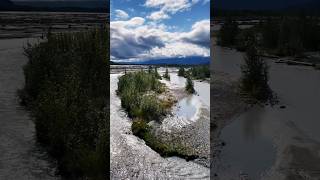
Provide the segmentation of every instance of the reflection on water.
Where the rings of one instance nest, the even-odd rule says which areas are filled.
[[[245,113],[242,121],[243,131],[244,137],[248,140],[254,141],[256,137],[258,137],[260,136],[262,121],[261,116],[262,118],[264,109],[262,108],[255,108],[255,110],[254,111],[250,111],[250,113]]]
[[[240,116],[235,118],[235,121],[223,130],[221,136],[222,140],[226,141],[226,145],[222,151],[221,161],[226,162],[225,166],[229,165],[232,166],[234,174],[238,173],[241,171],[251,174],[250,177],[257,178],[266,171],[274,164],[276,151],[274,147],[274,137],[285,139],[293,136],[285,131],[283,131],[289,122],[294,124],[300,130],[315,140],[320,141],[320,130],[319,132],[320,123],[319,119],[320,113],[319,109],[320,103],[320,72],[309,67],[297,66],[290,66],[283,64],[276,64],[271,60],[267,59],[270,69],[269,71],[270,79],[269,83],[271,88],[279,96],[281,105],[283,104],[287,107],[283,110],[278,106],[272,107],[268,106],[264,107],[254,107]],[[215,71],[223,71],[236,77],[240,77],[240,65],[243,61],[243,54],[232,50],[214,46],[214,56],[213,67]]]
[[[181,117],[183,117],[187,119],[193,119],[196,114],[197,110],[197,106],[198,108],[200,104],[200,101],[194,96],[189,96],[184,98],[177,103],[177,107],[178,107],[176,112],[176,116]]]

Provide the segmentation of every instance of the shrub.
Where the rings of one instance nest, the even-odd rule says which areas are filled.
[[[169,69],[166,69],[165,74],[163,76],[165,79],[170,80],[170,76],[168,70]]]
[[[193,82],[190,76],[188,76],[186,82],[185,90],[189,93],[191,94],[195,93],[194,86]]]
[[[33,45],[29,44],[25,47],[25,53],[28,58],[28,62],[24,68],[25,82],[24,88],[19,93],[21,100],[31,110],[35,120],[37,140],[48,149],[49,153],[58,160],[59,170],[62,175],[68,178],[103,179],[107,178],[109,165],[108,161],[109,157],[109,137],[108,133],[109,125],[107,108],[109,104],[109,83],[108,60],[109,54],[108,37],[108,33],[106,29],[102,28],[84,32],[56,34],[50,34],[45,41]]]
[[[268,67],[265,61],[258,55],[258,51],[254,40],[253,41],[252,39],[250,44],[247,48],[245,60],[245,64],[241,66],[242,71],[241,84],[241,90],[246,94],[247,94],[258,101],[260,101],[264,102],[272,98],[272,93],[270,88],[268,84]]]
[[[238,23],[229,18],[228,18],[224,24],[222,26],[219,32],[217,42],[218,45],[230,47],[235,45],[236,43],[236,38],[239,32]]]
[[[201,66],[197,66],[191,67],[187,74],[193,78],[194,79],[203,79],[201,80],[208,78],[210,78],[210,70],[208,65],[205,65]]]
[[[185,71],[184,67],[180,67],[178,72],[178,76],[180,76],[184,77],[185,75]]]
[[[121,103],[123,108],[127,111],[129,116],[132,118],[141,118],[147,121],[155,120],[160,121],[160,118],[166,114],[166,109],[159,99],[152,93],[162,93],[164,90],[164,85],[157,79],[156,74],[151,73],[151,74],[144,71],[135,72],[129,73],[120,77],[119,79],[117,92],[121,99]]]

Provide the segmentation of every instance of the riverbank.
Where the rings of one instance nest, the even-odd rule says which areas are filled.
[[[156,177],[160,179],[183,179],[187,178],[194,179],[209,179],[209,169],[199,164],[176,157],[164,158],[147,146],[144,141],[132,134],[131,125],[132,121],[121,107],[121,102],[116,93],[118,78],[122,74],[110,74],[110,99],[111,103],[110,112],[110,130],[111,150],[110,155],[111,159],[110,166],[111,179],[124,179],[128,178],[133,179],[152,179]]]
[[[0,179],[48,179],[48,180],[61,178],[56,174],[56,162],[50,158],[43,148],[36,142],[35,135],[35,125],[31,118],[31,114],[19,105],[19,101],[17,97],[16,90],[22,88],[24,81],[22,67],[26,64],[27,60],[23,53],[23,45],[28,41],[32,41],[32,39],[7,39],[5,40],[0,40],[0,110],[1,108],[0,117]]]
[[[319,145],[320,135],[318,130],[319,124],[317,119],[320,115],[317,108],[319,106],[320,98],[318,82],[320,78],[319,72],[310,67],[302,66],[288,66],[284,64],[275,63],[273,60],[266,59],[270,69],[270,87],[278,96],[280,101],[279,105],[262,107],[254,106],[239,114],[228,119],[230,123],[221,130],[220,138],[225,142],[225,146],[221,150],[219,159],[222,164],[220,166],[220,173],[217,173],[217,178],[232,178],[239,177],[240,171],[245,176],[256,179],[271,180],[308,179],[319,179]],[[243,62],[243,53],[214,45],[215,57],[216,61],[213,62],[214,70],[219,70],[231,75],[236,78],[239,78],[241,74],[240,66]]]

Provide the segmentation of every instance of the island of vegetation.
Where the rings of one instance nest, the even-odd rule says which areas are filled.
[[[45,39],[34,44],[28,44],[25,48],[25,53],[28,58],[28,61],[24,68],[25,82],[25,87],[18,92],[22,104],[26,106],[32,113],[36,128],[36,136],[38,141],[46,148],[50,155],[57,159],[59,172],[64,177],[70,179],[107,179],[109,164],[109,118],[108,114],[109,100],[109,74],[108,69],[109,47],[108,30],[102,27],[94,30],[90,30],[83,32],[55,34],[48,33]]]
[[[169,94],[166,86],[158,80],[161,78],[156,68],[149,67],[147,72],[143,70],[136,72],[127,73],[119,78],[117,93],[121,100],[121,105],[127,112],[129,117],[133,119],[132,128],[133,134],[145,141],[147,145],[164,157],[177,156],[189,159],[194,157],[192,157],[183,151],[185,147],[177,145],[168,144],[157,137],[155,132],[155,128],[149,125],[149,122],[154,121],[161,123],[165,116],[169,114],[172,107],[177,101],[173,96]],[[168,68],[163,78],[169,79]],[[159,98],[162,94],[164,98]]]

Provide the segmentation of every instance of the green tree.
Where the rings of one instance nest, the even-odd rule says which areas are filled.
[[[264,102],[270,100],[272,96],[272,93],[270,88],[268,84],[268,67],[265,61],[259,56],[257,48],[256,42],[253,38],[248,45],[246,52],[245,61],[243,65],[241,67],[242,72],[241,83],[241,88],[242,92],[257,100],[258,101]]]
[[[185,88],[186,91],[191,94],[195,93],[194,86],[194,84],[190,76],[187,76]]]
[[[178,72],[178,76],[180,76],[184,77],[185,75],[185,71],[184,67],[180,67]]]
[[[170,77],[167,67],[165,73],[163,76],[164,78],[170,80]]]
[[[222,26],[219,32],[217,41],[218,45],[222,46],[231,47],[236,45],[236,38],[239,32],[238,23],[234,21],[230,18],[227,18],[227,19],[223,25]]]
[[[159,73],[158,72],[157,67],[155,67],[154,70],[154,74],[157,79],[162,79]]]

